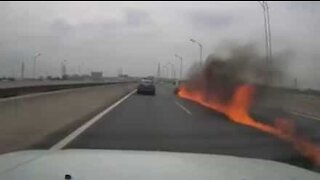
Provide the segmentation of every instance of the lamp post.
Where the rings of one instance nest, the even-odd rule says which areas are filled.
[[[180,61],[180,81],[182,81],[183,65],[183,58],[180,56],[176,54],[175,53],[175,57],[179,59]]]
[[[265,41],[266,59],[266,66],[267,70],[266,77],[266,84],[270,83],[268,82],[272,83],[272,74],[270,74],[272,63],[272,51],[271,34],[270,23],[269,8],[268,3],[265,1],[258,1],[262,8],[264,17],[264,21],[265,37]]]
[[[36,62],[37,58],[42,54],[39,53],[35,55],[33,61],[33,78],[36,79]]]
[[[171,67],[171,75],[174,80],[175,78],[175,68],[174,64],[173,64],[169,62],[165,65],[170,65]]]
[[[195,41],[197,40],[191,38],[190,41],[194,43],[198,44],[198,45],[200,48],[200,67],[202,67],[202,53],[203,49],[202,51],[203,47],[202,45],[199,41]]]
[[[167,77],[165,78],[169,78],[168,75],[168,68],[165,64],[164,66],[162,66],[163,71],[164,70],[163,76],[164,74],[164,78]]]

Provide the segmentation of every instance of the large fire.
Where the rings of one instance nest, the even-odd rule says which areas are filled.
[[[295,129],[292,123],[291,123],[285,119],[278,119],[275,121],[275,125],[269,125],[258,121],[249,116],[249,111],[251,107],[255,91],[255,87],[247,84],[243,84],[236,87],[234,92],[231,98],[228,102],[221,102],[212,97],[208,98],[207,93],[203,91],[198,88],[190,88],[186,85],[181,85],[179,88],[178,96],[198,103],[206,107],[214,110],[224,114],[233,122],[252,127],[273,135],[292,144],[294,148],[298,151],[304,156],[312,161],[316,165],[320,166],[320,148],[306,139],[300,137],[295,133]]]

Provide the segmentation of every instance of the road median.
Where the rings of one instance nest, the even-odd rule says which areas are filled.
[[[40,142],[51,134],[67,127],[72,127],[87,120],[103,109],[107,107],[131,91],[136,87],[136,83],[128,83],[126,84],[118,84],[81,88],[68,91],[63,91],[55,93],[44,94],[39,96],[28,96],[21,98],[13,98],[9,100],[0,101],[0,130],[1,134],[0,139],[0,153],[4,153],[17,150],[24,149],[38,142]]]

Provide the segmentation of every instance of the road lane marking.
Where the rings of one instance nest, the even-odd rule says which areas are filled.
[[[302,113],[290,111],[289,113],[295,115],[300,116],[306,118],[312,119],[320,121],[320,118],[315,116]]]
[[[51,147],[49,150],[57,150],[61,149],[71,142],[72,141],[83,132],[93,124],[97,122],[99,120],[105,115],[110,112],[110,111],[116,107],[122,102],[128,98],[137,91],[136,90],[136,89],[129,93],[124,97],[119,100],[100,113],[98,114],[94,117],[81,126],[66,137]]]
[[[176,101],[175,103],[183,110],[190,115],[192,115],[192,113],[185,107]]]

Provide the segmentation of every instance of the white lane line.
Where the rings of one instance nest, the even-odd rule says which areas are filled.
[[[303,117],[312,119],[320,121],[320,118],[315,116],[302,113],[290,111],[289,113],[291,113],[291,114]]]
[[[190,115],[192,115],[192,113],[185,107],[176,101],[175,103],[183,110]]]
[[[128,98],[137,91],[136,90],[136,89],[134,90],[121,99],[94,117],[81,126],[66,137],[60,141],[56,144],[51,147],[50,150],[58,150],[63,148],[64,147],[78,136],[93,124],[98,121],[102,117],[108,113],[122,102]]]

